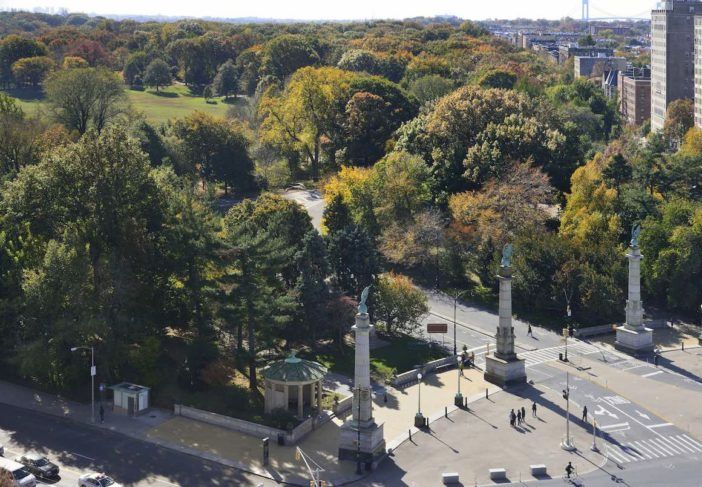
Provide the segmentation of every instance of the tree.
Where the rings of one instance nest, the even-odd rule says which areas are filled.
[[[513,89],[517,81],[517,76],[512,72],[500,70],[494,70],[483,75],[479,82],[479,85],[484,88]]]
[[[147,67],[144,73],[143,82],[145,86],[155,86],[158,93],[160,86],[168,86],[172,83],[170,69],[163,59],[154,59]]]
[[[65,70],[80,68],[86,68],[90,65],[83,58],[76,56],[65,56],[61,68]]]
[[[176,121],[174,128],[175,135],[181,139],[186,154],[204,181],[222,181],[226,195],[230,187],[237,191],[246,191],[252,188],[254,184],[253,172],[254,166],[248,151],[249,144],[240,125],[235,122],[211,116],[202,112],[197,111],[183,119]]]
[[[0,93],[0,179],[7,174],[15,175],[25,166],[37,162],[42,145],[41,134],[44,127],[38,119],[28,119],[14,99],[9,97],[3,93]]]
[[[33,39],[15,34],[12,34],[7,36],[0,41],[0,84],[6,87],[14,81],[12,75],[11,69],[13,64],[20,59],[42,56],[46,56],[48,53],[45,45]]]
[[[355,226],[350,226],[341,231],[329,236],[328,242],[329,260],[337,287],[352,296],[359,296],[362,290],[373,283],[379,270],[377,252],[372,240],[365,231]]]
[[[234,62],[230,59],[219,67],[217,74],[212,83],[214,92],[228,100],[231,94],[236,94],[239,82],[239,72]]]
[[[395,334],[399,332],[410,334],[416,331],[421,325],[421,319],[429,310],[426,296],[414,286],[411,280],[407,277],[393,273],[389,273],[380,277],[377,282],[373,312],[376,320],[383,323],[388,334]]]
[[[676,147],[682,143],[683,139],[687,133],[694,125],[694,104],[693,100],[687,99],[681,99],[673,101],[669,105],[666,114],[666,118],[663,129],[663,133],[670,143],[675,145]]]
[[[455,87],[454,82],[438,75],[428,75],[416,79],[411,82],[409,86],[409,92],[413,94],[422,104],[433,101],[451,92]]]
[[[36,86],[42,83],[49,73],[54,69],[55,65],[54,61],[50,58],[46,56],[36,56],[38,57],[24,58],[20,59],[12,64],[12,73],[16,83],[25,85]]]
[[[608,164],[602,169],[602,174],[603,180],[607,183],[609,187],[614,187],[617,192],[617,196],[619,196],[621,192],[621,186],[626,182],[630,181],[633,172],[631,166],[622,154],[616,154],[610,159]]]
[[[75,130],[82,135],[92,126],[99,132],[110,122],[122,113],[122,104],[125,99],[124,86],[120,79],[113,73],[103,68],[80,68],[64,71],[58,71],[48,78],[45,84],[45,90],[48,103],[57,121],[61,122],[70,130]]]
[[[340,194],[335,194],[326,206],[323,215],[323,226],[328,234],[334,234],[344,229],[353,223],[349,209]]]
[[[589,34],[578,39],[578,45],[581,46],[585,47],[589,46],[595,46],[596,44],[595,40],[593,39],[592,35]]]
[[[143,80],[145,71],[148,64],[148,58],[146,53],[142,51],[137,51],[130,54],[124,66],[123,75],[126,83],[131,86],[137,86],[136,80],[139,79]]]
[[[299,297],[302,318],[300,330],[311,346],[315,347],[319,332],[328,318],[334,321],[335,317],[327,315],[328,304],[331,297],[329,288],[326,282],[330,272],[325,242],[316,230],[311,230],[305,236],[302,243],[302,249],[295,254],[294,258],[299,274],[295,287],[296,292]]]
[[[263,68],[265,72],[274,76],[282,80],[294,73],[301,68],[319,63],[320,59],[309,41],[300,35],[288,34],[284,34],[275,37],[266,44],[263,53]]]
[[[316,181],[319,177],[319,169],[322,153],[322,137],[335,138],[331,133],[336,117],[338,100],[344,100],[348,91],[349,75],[342,71],[334,68],[308,68],[300,68],[293,76],[282,94],[277,96],[269,90],[261,103],[260,110],[263,120],[261,127],[263,140],[278,146],[285,150],[294,150],[303,154],[309,160],[312,179]]]

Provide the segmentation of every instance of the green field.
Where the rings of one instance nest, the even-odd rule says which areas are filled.
[[[158,93],[154,90],[139,91],[127,89],[126,92],[132,107],[136,110],[144,113],[148,121],[156,125],[174,118],[181,118],[196,110],[218,116],[225,117],[228,108],[236,103],[240,103],[244,98],[231,99],[226,103],[223,98],[214,98],[208,103],[201,96],[193,95],[185,85],[174,85],[168,88],[163,89]],[[43,95],[40,89],[15,89],[6,91],[7,94],[18,99],[21,106],[27,114],[35,114],[41,111],[44,104]]]

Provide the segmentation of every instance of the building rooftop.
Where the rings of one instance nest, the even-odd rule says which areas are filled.
[[[281,382],[314,382],[322,379],[327,374],[327,368],[317,362],[301,359],[295,355],[294,350],[288,358],[273,363],[269,365],[262,370],[262,374],[265,379]]]

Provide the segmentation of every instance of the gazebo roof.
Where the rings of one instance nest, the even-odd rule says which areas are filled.
[[[263,369],[262,374],[265,379],[281,382],[298,382],[309,383],[321,380],[327,374],[327,368],[316,362],[302,359],[295,356],[294,350],[288,358],[273,363]]]

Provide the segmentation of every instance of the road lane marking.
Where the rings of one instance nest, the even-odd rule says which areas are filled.
[[[648,364],[638,364],[640,365],[629,366],[631,367],[622,368],[622,371],[626,371],[631,370],[637,368],[644,367],[648,367]]]
[[[70,452],[68,453],[79,457],[84,458],[91,461],[95,461],[95,459],[90,457],[73,452]]]
[[[697,451],[693,449],[689,446],[683,443],[682,443],[674,437],[670,436],[671,437],[667,437],[667,441],[672,444],[674,445],[678,445],[678,448],[683,447],[683,448],[691,453],[697,453]]]
[[[637,441],[633,442],[645,453],[648,452],[648,455],[649,454],[655,458],[659,458],[659,455],[654,452],[650,445],[649,446],[645,446],[644,447],[643,442]]]
[[[702,444],[701,444],[696,440],[692,438],[691,438],[687,435],[685,434],[681,436],[693,444],[698,446],[698,447],[702,448]]]
[[[680,435],[676,436],[677,439],[685,444],[689,445],[699,452],[702,452],[702,447],[699,447],[697,446],[685,439],[683,435]]]
[[[662,427],[675,426],[671,423],[659,423],[661,424],[657,424],[648,426],[649,429],[653,429]]]
[[[664,373],[664,371],[660,370],[658,371],[642,375],[641,377],[645,378],[653,376]]]
[[[648,440],[650,444],[651,444],[655,446],[660,450],[661,450],[666,453],[670,456],[674,456],[676,455],[675,451],[670,449],[666,444],[660,441],[660,437],[656,439],[652,439]]]
[[[609,429],[618,428],[628,427],[630,426],[628,422],[614,424],[608,425],[600,426],[598,420],[598,428],[603,431],[608,431]]]

